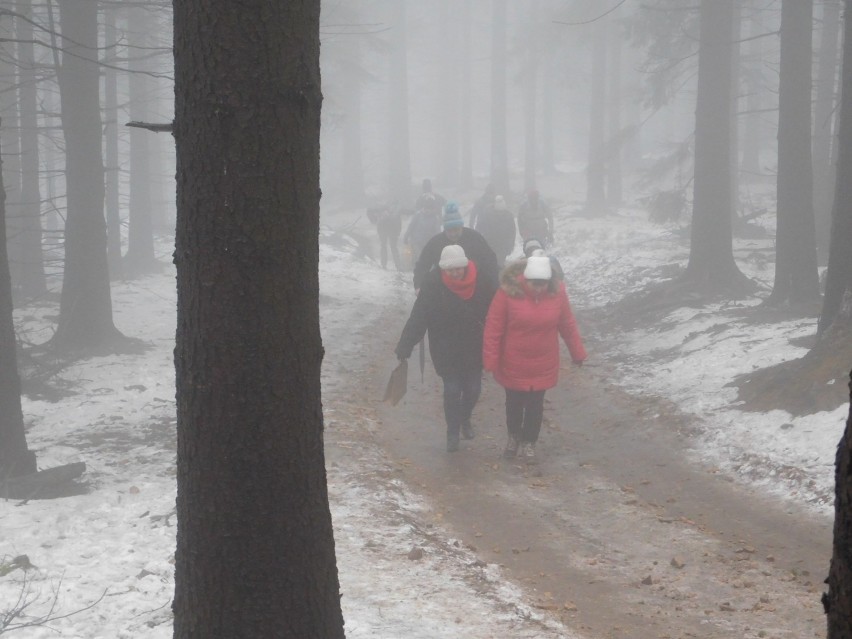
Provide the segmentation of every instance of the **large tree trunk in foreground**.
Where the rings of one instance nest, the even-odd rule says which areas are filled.
[[[5,193],[0,170],[0,408],[0,479],[36,472],[36,461],[34,453],[28,450],[21,404],[21,387],[17,369],[16,343],[13,320],[12,290],[6,240]]]
[[[174,610],[174,637],[239,637],[289,639],[338,639],[344,636],[324,463],[320,373],[322,355],[318,308],[319,138],[321,100],[319,65],[319,0],[220,2],[182,0],[174,3],[175,103],[174,133],[177,146],[178,217],[175,254],[178,294],[176,365],[178,433],[177,539]]]
[[[835,518],[833,534],[833,549],[828,580],[829,591],[823,595],[823,603],[826,609],[828,628],[827,639],[849,639],[852,635],[852,409],[850,411],[845,430],[837,449],[835,465]]]

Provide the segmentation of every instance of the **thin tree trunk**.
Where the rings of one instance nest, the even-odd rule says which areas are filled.
[[[389,186],[388,191],[392,199],[400,203],[408,203],[411,199],[412,180],[410,150],[408,76],[406,22],[406,0],[392,0],[390,4],[391,10],[391,21],[390,82],[389,86],[390,100],[389,155]]]
[[[42,297],[47,291],[42,244],[41,205],[38,138],[37,79],[35,71],[34,42],[31,0],[17,0],[17,21],[20,97],[21,200],[19,210],[20,235],[19,239],[21,262],[19,266],[19,285],[22,296],[28,298]]]
[[[524,132],[525,140],[524,187],[528,191],[537,187],[537,181],[538,140],[536,123],[537,96],[538,86],[537,77],[539,70],[539,54],[537,40],[537,36],[539,25],[539,13],[537,4],[532,4],[529,8],[529,15],[526,47],[527,51],[527,67],[524,79],[524,109],[525,123]]]
[[[607,53],[606,28],[605,23],[599,20],[595,26],[592,47],[592,89],[591,93],[586,205],[586,213],[593,216],[604,215],[607,211],[605,189],[605,159],[606,83]]]
[[[608,205],[617,209],[622,203],[623,198],[622,187],[622,164],[624,137],[622,129],[622,84],[623,80],[621,60],[622,54],[622,39],[617,31],[619,23],[612,21],[607,28],[612,32],[608,40],[609,49],[608,61],[609,89],[607,97],[609,128],[609,139],[606,163],[606,194]]]
[[[460,130],[460,165],[459,186],[464,189],[469,188],[473,185],[473,162],[471,121],[472,99],[471,76],[471,0],[462,0],[461,5],[462,46],[461,61],[461,107]]]
[[[174,638],[224,638],[343,639],[344,633],[324,464],[320,376],[323,353],[319,323],[319,138],[320,132],[319,1],[250,0],[246,3],[185,0],[174,5],[175,97],[174,132],[178,157],[178,217],[175,256],[178,298],[177,338],[175,351],[178,429],[177,549],[175,559]]]
[[[120,279],[123,275],[120,206],[120,178],[117,92],[118,79],[116,73],[118,37],[116,23],[116,7],[106,7],[104,11],[106,52],[106,60],[110,63],[104,70],[104,111],[106,120],[104,129],[105,141],[105,169],[106,173],[105,192],[105,201],[107,232],[107,249],[109,270],[111,279]]]
[[[507,0],[492,0],[491,81],[491,101],[490,180],[498,194],[508,195],[510,191],[510,181],[508,159],[507,125],[506,118],[507,104],[506,73],[507,65],[506,42],[507,20]]]

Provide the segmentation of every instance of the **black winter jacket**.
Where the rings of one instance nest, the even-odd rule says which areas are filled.
[[[395,351],[399,359],[407,359],[428,330],[430,355],[436,371],[442,378],[447,372],[458,371],[481,370],[484,322],[494,293],[480,285],[479,273],[474,294],[470,299],[464,300],[450,290],[443,282],[440,269],[427,273]]]
[[[432,237],[423,248],[414,268],[413,279],[415,289],[420,289],[427,273],[438,270],[438,264],[443,248],[450,244],[457,243],[464,249],[466,256],[476,264],[477,270],[477,287],[481,286],[489,296],[489,302],[498,288],[499,268],[495,253],[481,234],[470,228],[464,227],[460,239],[456,242],[452,242],[443,231]]]

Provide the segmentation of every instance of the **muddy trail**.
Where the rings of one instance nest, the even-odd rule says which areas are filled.
[[[374,320],[357,337],[362,346],[358,371],[345,391],[350,404],[364,406],[378,426],[364,435],[383,449],[396,476],[431,502],[436,525],[448,528],[485,562],[501,565],[507,577],[524,588],[537,608],[552,613],[585,637],[644,639],[677,638],[797,638],[825,636],[825,627],[820,598],[830,556],[831,520],[793,504],[753,490],[696,461],[689,452],[691,421],[662,399],[630,397],[616,388],[617,370],[593,352],[588,366],[573,368],[564,355],[560,386],[548,392],[537,465],[501,459],[505,436],[503,390],[487,375],[474,417],[477,436],[455,453],[446,453],[440,382],[429,362],[421,382],[416,352],[410,363],[408,394],[396,408],[378,402],[394,361],[392,352],[409,310],[403,301],[393,307],[377,310]]]

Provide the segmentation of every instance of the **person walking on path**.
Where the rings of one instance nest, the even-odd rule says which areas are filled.
[[[504,199],[502,195],[496,195],[492,208],[487,208],[478,215],[475,228],[486,240],[494,252],[501,268],[514,249],[517,231],[514,217]]]
[[[554,238],[554,223],[553,214],[549,207],[540,197],[538,190],[532,188],[518,210],[518,229],[523,242],[534,237],[542,243],[542,248],[553,244]]]
[[[470,228],[464,227],[458,205],[451,200],[444,207],[442,221],[442,231],[431,237],[421,251],[414,267],[413,282],[415,290],[419,291],[426,275],[437,268],[443,249],[450,244],[460,244],[469,259],[475,263],[479,279],[479,284],[486,294],[493,295],[498,286],[499,270],[496,256],[482,235]]]
[[[460,436],[471,440],[475,435],[470,416],[481,394],[483,328],[492,295],[480,282],[476,263],[468,259],[461,245],[451,244],[442,249],[438,269],[427,273],[395,350],[399,361],[407,360],[416,344],[420,343],[427,331],[431,358],[436,371],[443,381],[443,400],[446,425],[447,452],[456,452],[459,447]]]
[[[368,219],[375,224],[380,245],[380,259],[383,270],[387,267],[389,249],[397,271],[402,270],[402,264],[399,253],[398,244],[401,228],[401,214],[398,208],[391,203],[383,207],[367,208]]]
[[[416,264],[424,247],[433,236],[441,230],[441,208],[435,196],[430,193],[422,201],[422,205],[416,210],[409,223],[403,236],[403,242],[411,249],[412,263]]]
[[[494,296],[487,315],[483,341],[483,362],[485,370],[493,373],[495,380],[505,388],[508,440],[503,457],[510,459],[519,454],[528,462],[535,462],[535,447],[541,428],[545,391],[557,385],[559,366],[559,336],[563,339],[575,364],[581,365],[587,356],[563,283],[554,279],[549,258],[543,255],[535,255],[512,263],[501,273],[500,288]]]

